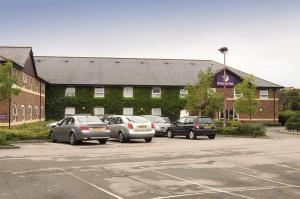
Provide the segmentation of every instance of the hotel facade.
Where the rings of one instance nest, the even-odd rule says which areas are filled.
[[[55,120],[63,118],[64,116],[79,113],[86,113],[95,115],[116,114],[138,115],[147,114],[161,115],[175,120],[188,113],[185,109],[185,96],[187,93],[184,88],[188,83],[192,83],[196,81],[200,71],[205,71],[210,67],[214,75],[213,90],[223,95],[223,65],[217,62],[210,60],[161,59],[127,58],[80,57],[36,56],[32,60],[32,68],[36,68],[36,77],[36,81],[40,80],[40,91],[34,94],[41,96],[40,115],[42,120],[46,111],[46,118]],[[270,82],[257,77],[255,77],[255,83],[257,87],[256,97],[260,102],[260,106],[252,118],[253,121],[268,123],[277,123],[278,119],[279,105],[278,94],[282,86]],[[227,103],[226,118],[232,120],[249,121],[248,115],[237,113],[232,106],[234,102],[241,94],[235,91],[234,86],[249,74],[243,72],[231,67],[227,67]],[[12,101],[11,107],[15,104],[22,109],[22,104],[28,104],[28,102]],[[215,118],[223,119],[223,113],[216,113]],[[42,88],[43,82],[46,84],[45,94]],[[20,117],[12,118],[16,122],[20,122]],[[0,110],[0,114],[5,113],[7,114],[7,110]],[[28,101],[23,96],[19,98]],[[35,116],[31,121],[36,120]],[[19,79],[21,84],[23,79]],[[38,106],[34,103],[33,107]]]

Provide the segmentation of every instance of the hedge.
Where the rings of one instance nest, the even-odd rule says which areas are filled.
[[[261,136],[265,136],[266,130],[264,126],[260,124],[240,124],[236,127],[231,127],[221,128],[217,129],[217,133],[223,135],[238,135],[256,137]]]
[[[5,138],[6,142],[8,140],[34,140],[47,139],[49,135],[49,130],[44,122],[40,122],[42,123],[35,123],[27,125],[23,125],[12,129],[0,128],[0,141],[1,143],[1,139]]]
[[[94,98],[94,87],[79,86],[75,87],[76,91],[75,97],[65,97],[65,87],[61,86],[48,86],[46,88],[47,95],[46,96],[46,120],[58,120],[64,117],[64,113],[65,107],[75,107],[77,113],[82,113],[93,114],[94,107],[105,107],[105,114],[122,114],[123,110],[123,107],[133,107],[134,115],[151,114],[151,108],[161,108],[163,116],[169,117],[171,121],[175,121],[180,116],[180,110],[184,109],[185,103],[185,99],[180,98],[179,95],[180,87],[163,87],[161,98],[151,98],[151,87],[134,87],[133,98],[123,98],[123,87],[105,87],[105,98]]]
[[[296,130],[297,132],[300,131],[300,113],[298,112],[294,114],[288,119],[288,120],[285,125],[286,129],[290,131],[292,131]]]
[[[285,126],[286,123],[289,119],[291,117],[294,115],[300,114],[300,111],[296,111],[288,110],[287,111],[283,111],[279,113],[278,120],[279,118],[279,123],[283,124],[281,125],[284,126]]]

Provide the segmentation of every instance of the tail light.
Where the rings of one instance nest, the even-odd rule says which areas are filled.
[[[80,129],[83,133],[88,132],[89,132],[89,128],[85,126],[81,125],[83,126],[80,126]]]
[[[195,124],[194,128],[197,129],[201,128],[200,127],[200,125],[199,124]]]
[[[153,123],[151,123],[151,128],[155,129],[153,128],[155,128],[155,124]]]
[[[133,129],[133,127],[132,123],[128,123],[127,125],[129,129]]]

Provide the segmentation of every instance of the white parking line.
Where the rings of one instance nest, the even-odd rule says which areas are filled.
[[[289,168],[295,170],[300,171],[300,169],[298,168],[293,167],[283,164],[274,164],[281,167]]]
[[[294,185],[290,184],[277,181],[261,177],[250,174],[235,170],[226,168],[223,169],[226,170],[230,171],[244,175],[255,178],[270,182],[276,183],[292,187],[300,187],[300,186],[296,185]]]
[[[212,191],[203,191],[201,192],[194,193],[188,194],[183,194],[177,195],[167,196],[152,198],[153,199],[163,199],[174,198],[190,196],[194,196],[208,194],[214,193],[218,193],[220,192]],[[270,187],[254,188],[242,189],[232,190],[232,192],[237,192],[250,191],[254,191],[265,190],[280,189],[289,188],[292,186],[282,186],[280,187]]]
[[[162,172],[154,170],[150,170],[153,172],[160,174],[176,179],[187,182],[191,184],[197,185],[202,187],[205,188],[221,193],[224,193],[240,197],[244,198],[253,199],[254,199],[254,198],[238,194],[237,194],[227,191],[215,188],[200,184],[196,182],[189,180],[188,180],[175,176]]]
[[[65,171],[64,169],[60,169],[65,172],[65,173],[70,175],[76,179],[77,179],[97,189],[98,190],[99,190],[106,193],[107,194],[115,198],[120,199],[125,199],[111,192],[96,185],[87,181],[80,177],[73,174],[73,173]]]

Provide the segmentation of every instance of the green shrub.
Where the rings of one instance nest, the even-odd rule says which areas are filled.
[[[7,138],[6,134],[4,134],[0,133],[0,145],[6,145],[7,143]]]
[[[284,111],[280,112],[278,118],[280,124],[281,122],[282,126],[285,126],[286,123],[289,119],[291,117],[294,115],[300,114],[300,113],[299,111],[295,111],[287,110],[288,111]]]
[[[0,135],[5,135],[8,141],[9,140],[30,140],[47,139],[49,134],[49,130],[46,126],[44,122],[41,122],[39,123],[25,124],[21,126],[11,129],[0,129]]]
[[[219,120],[214,120],[214,122],[217,128],[222,128],[223,126],[223,121]]]
[[[236,127],[242,124],[241,123],[240,121],[236,121],[235,120],[227,122],[227,127]]]
[[[285,125],[286,129],[289,130],[295,130],[299,131],[300,129],[300,113],[298,112],[299,113],[294,113],[288,120]]]
[[[263,125],[259,124],[240,124],[236,126],[238,127],[231,127],[221,128],[217,129],[217,133],[219,134],[226,135],[238,135],[256,137],[261,136],[265,136],[265,133],[266,131]]]

